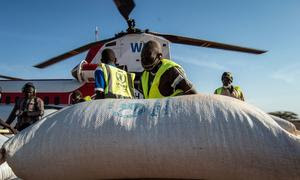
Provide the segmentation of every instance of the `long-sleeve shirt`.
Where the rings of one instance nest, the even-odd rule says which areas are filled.
[[[97,69],[96,69],[94,74],[95,78],[95,92],[97,91],[104,92],[105,87],[106,85],[104,77],[104,75],[103,71],[101,67],[97,67]]]

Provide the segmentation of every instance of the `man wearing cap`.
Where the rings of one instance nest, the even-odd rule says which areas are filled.
[[[133,73],[129,73],[116,67],[116,58],[114,53],[113,50],[109,49],[104,49],[102,52],[101,62],[96,70],[94,74],[95,78],[95,91],[96,95],[95,99],[114,98],[133,98],[134,96],[134,79],[135,75]]]
[[[187,78],[182,67],[176,63],[170,60],[162,58],[162,52],[161,45],[157,41],[151,40],[144,44],[141,54],[141,62],[144,69],[141,79],[141,89],[143,93],[145,99],[158,98],[169,97],[181,95],[195,94],[197,93],[192,84]]]
[[[233,77],[231,73],[229,72],[224,72],[221,79],[223,84],[223,86],[215,90],[214,94],[224,95],[227,96],[235,98],[240,100],[245,101],[244,98],[243,92],[242,92],[240,87],[238,86],[234,86],[232,85],[233,79]]]
[[[24,85],[22,89],[23,95],[24,93],[24,98],[21,98],[19,101],[15,102],[15,105],[6,122],[7,124],[11,124],[17,116],[17,123],[15,127],[18,131],[20,131],[41,119],[44,113],[44,104],[43,100],[37,97],[36,96],[36,91],[35,86],[31,83],[29,82]]]

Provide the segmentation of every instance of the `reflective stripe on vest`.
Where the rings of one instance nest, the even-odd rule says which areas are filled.
[[[234,88],[237,92],[238,94],[239,99],[241,95],[241,91],[239,86],[234,86]],[[217,94],[221,95],[224,89],[225,88],[221,87],[217,89],[216,92]]]
[[[126,71],[120,69],[113,66],[108,65],[101,63],[100,66],[102,68],[106,85],[104,90],[105,98],[133,98],[134,96],[134,80],[135,74],[131,73],[127,73]]]
[[[157,72],[158,73],[156,73],[149,91],[148,83],[149,79],[149,72],[145,71],[143,72],[142,77],[142,86],[144,97],[145,99],[154,98],[161,98],[165,97],[160,93],[158,86],[159,88],[160,79],[163,74],[169,69],[173,67],[177,67],[181,69],[182,69],[181,66],[174,62],[170,60],[164,59],[162,59],[162,64]],[[174,92],[174,93],[170,95],[170,97],[175,96],[183,92],[183,91],[179,89]]]

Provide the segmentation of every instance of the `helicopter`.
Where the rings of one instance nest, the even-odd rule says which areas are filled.
[[[2,75],[0,77],[7,80],[0,80],[0,86],[2,90],[2,95],[0,107],[2,107],[13,104],[22,96],[21,89],[24,84],[30,81],[36,86],[37,92],[37,96],[43,99],[46,105],[60,105],[65,106],[71,104],[71,94],[78,89],[85,96],[94,96],[94,72],[98,65],[101,58],[101,54],[104,49],[108,48],[112,49],[115,53],[119,67],[136,74],[135,83],[136,88],[140,82],[140,76],[144,70],[141,64],[140,54],[144,44],[150,40],[155,40],[161,44],[163,57],[167,59],[171,59],[170,47],[171,43],[193,46],[223,50],[254,54],[262,54],[268,51],[262,50],[217,42],[194,38],[170,34],[165,34],[157,32],[151,31],[148,29],[142,30],[136,27],[135,23],[135,19],[131,18],[130,15],[135,6],[134,0],[113,0],[119,12],[128,25],[127,29],[118,33],[113,37],[89,43],[59,55],[37,64],[33,66],[42,69],[61,62],[67,60],[67,59],[87,51],[86,57],[77,64],[71,71],[71,73],[74,79],[24,79]],[[143,98],[142,94],[136,89],[135,94],[136,98]]]

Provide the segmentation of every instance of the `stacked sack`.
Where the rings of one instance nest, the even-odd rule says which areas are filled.
[[[8,180],[15,179],[17,178],[11,169],[8,165],[7,163],[2,161],[0,167],[0,180]],[[0,135],[0,146],[2,146],[2,144],[6,141],[7,141],[8,138],[2,135]],[[2,156],[0,157],[1,161],[3,159]]]
[[[17,175],[24,179],[105,179],[128,178],[166,178],[191,179],[300,179],[300,138],[283,128],[267,114],[253,106],[229,97],[212,95],[200,95],[195,95],[161,99],[145,100],[122,100],[112,99],[98,100],[81,103],[65,108],[45,118],[7,141],[3,146],[6,152],[7,161]]]
[[[271,115],[270,115],[273,119],[275,121],[284,129],[290,133],[296,135],[300,135],[300,131],[297,130],[295,125],[292,123],[288,121],[278,117]]]

